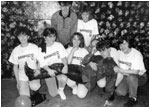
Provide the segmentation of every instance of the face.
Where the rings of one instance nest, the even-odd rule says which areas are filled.
[[[102,57],[105,58],[109,57],[110,54],[109,49],[105,48],[105,49],[100,51]]]
[[[96,45],[98,42],[98,40],[93,40],[91,44],[94,49],[96,49]]]
[[[62,14],[65,18],[66,17],[68,16],[69,12],[70,5],[66,5],[66,6],[62,4],[61,5]]]
[[[93,47],[96,47],[96,45],[98,42],[98,40],[93,40],[91,44],[92,44]]]
[[[55,41],[56,37],[55,35],[50,35],[46,37],[45,36],[45,41],[47,45],[48,46],[52,45]]]
[[[87,12],[83,12],[82,14],[82,18],[84,22],[90,21],[89,20],[89,13]]]
[[[76,34],[73,38],[72,43],[73,41],[73,47],[79,47],[79,46],[81,42],[78,36]]]
[[[129,46],[128,42],[124,40],[123,43],[120,44],[120,48],[122,52],[123,51],[126,55],[127,54],[129,50]]]
[[[25,34],[22,34],[22,33],[18,35],[18,38],[21,44],[27,44],[28,42],[29,36]]]

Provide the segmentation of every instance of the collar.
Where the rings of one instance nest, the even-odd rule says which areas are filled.
[[[62,14],[62,10],[60,10],[59,13],[59,15],[63,17],[64,19],[68,17],[70,17],[71,11],[70,9],[69,12],[69,13],[67,17],[64,17]]]

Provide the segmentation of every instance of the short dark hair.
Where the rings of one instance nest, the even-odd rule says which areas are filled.
[[[17,27],[14,32],[15,35],[18,36],[21,34],[25,34],[29,36],[31,36],[31,31],[26,27]]]
[[[84,38],[82,34],[78,32],[77,32],[73,33],[73,35],[71,37],[70,42],[70,46],[74,46],[73,45],[72,41],[75,36],[77,35],[80,41],[80,43],[79,47],[83,48],[85,44],[84,42]]]
[[[91,10],[89,6],[85,5],[84,5],[81,10],[81,12],[79,16],[80,19],[82,19],[82,13],[87,12],[85,13],[89,13],[89,19],[90,21],[93,17],[92,11]]]
[[[45,28],[43,32],[43,36],[48,37],[46,36],[52,35],[56,36],[57,39],[57,31],[53,28]]]
[[[133,39],[132,40],[130,34],[126,33],[128,34],[122,35],[124,36],[119,37],[118,41],[118,45],[122,44],[124,42],[122,41],[126,41],[129,45],[129,47],[130,49],[133,45],[134,44]]]
[[[58,1],[58,2],[61,7],[61,3],[62,4],[65,6],[72,5],[72,1]]]
[[[96,46],[96,49],[99,51],[105,50],[105,49],[110,47],[110,42],[107,40],[102,40],[104,41],[99,41]]]

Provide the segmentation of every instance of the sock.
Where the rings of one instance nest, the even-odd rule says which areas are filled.
[[[77,93],[77,86],[74,86],[72,89],[72,92],[75,96]]]
[[[61,87],[59,90],[58,88],[58,93],[60,96],[62,100],[66,100],[66,95],[65,97],[64,91]]]

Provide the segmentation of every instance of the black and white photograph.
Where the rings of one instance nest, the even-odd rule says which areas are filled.
[[[149,1],[1,1],[1,107],[149,107]]]

